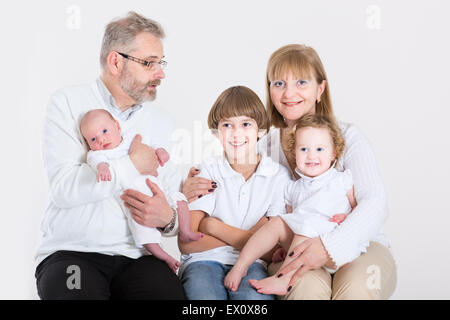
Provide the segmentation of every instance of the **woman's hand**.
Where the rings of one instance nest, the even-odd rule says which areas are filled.
[[[182,192],[186,197],[189,203],[199,198],[204,195],[214,192],[217,187],[217,183],[207,179],[198,177],[194,177],[201,172],[194,167],[191,167],[187,178],[183,185]]]
[[[278,247],[280,248],[276,249],[272,256],[272,262],[277,263],[275,262],[280,262],[285,260],[287,253],[282,247]]]
[[[134,165],[139,172],[143,175],[150,175],[157,176],[157,169],[159,165],[159,161],[154,149],[145,144],[142,143],[142,138],[140,135],[136,135],[133,140],[129,150],[129,156]]]
[[[279,277],[293,270],[297,270],[292,277],[288,286],[293,286],[294,283],[308,271],[320,268],[324,266],[332,269],[337,268],[330,257],[320,238],[317,237],[306,240],[296,247],[293,251],[289,253],[289,256],[296,258],[285,267],[278,271],[278,277]]]
[[[134,220],[140,224],[149,227],[155,227],[164,228],[169,224],[173,216],[173,211],[166,199],[164,194],[159,187],[148,179],[146,179],[146,184],[153,193],[153,196],[149,196],[138,191],[130,189],[125,190],[121,197],[125,205],[130,211]]]

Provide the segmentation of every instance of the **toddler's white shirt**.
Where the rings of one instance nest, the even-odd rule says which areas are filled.
[[[288,225],[295,234],[302,235],[310,238],[317,237],[334,229],[338,224],[328,220],[334,215],[340,213],[349,213],[351,210],[351,206],[346,195],[353,185],[350,169],[340,173],[335,168],[331,168],[319,176],[313,178],[303,175],[297,169],[296,171],[301,177],[301,178],[288,184],[285,190],[285,202],[293,208],[293,213],[282,215],[281,217]],[[365,250],[365,246],[360,249]]]

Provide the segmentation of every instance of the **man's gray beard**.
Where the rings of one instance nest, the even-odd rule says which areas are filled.
[[[148,85],[146,85],[143,89],[139,89],[140,85],[136,81],[136,80],[128,70],[125,64],[125,67],[123,73],[120,78],[120,86],[132,99],[136,101],[136,104],[140,104],[147,101],[151,101],[155,100],[156,96],[156,90],[150,93],[147,89]]]

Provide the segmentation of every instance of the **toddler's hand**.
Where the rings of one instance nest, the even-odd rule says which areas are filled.
[[[111,181],[111,173],[109,167],[110,166],[106,163],[99,163],[97,167],[97,182],[104,181]]]
[[[286,251],[281,247],[274,252],[272,258],[272,262],[279,262],[283,261],[286,257]]]
[[[329,220],[330,222],[334,222],[338,224],[342,223],[346,218],[348,214],[337,214],[335,215],[331,218]]]
[[[158,148],[155,150],[156,156],[157,154],[158,161],[160,165],[160,166],[164,166],[165,163],[169,160],[170,156],[168,152],[163,148]]]

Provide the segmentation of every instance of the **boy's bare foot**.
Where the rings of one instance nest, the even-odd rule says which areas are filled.
[[[247,273],[247,268],[240,268],[239,266],[235,265],[228,273],[224,280],[224,286],[230,290],[235,292],[238,288],[240,284],[241,280]]]
[[[283,295],[287,294],[288,290],[288,286],[290,279],[289,277],[276,278],[276,276],[272,276],[259,280],[249,280],[249,283],[256,289],[258,293],[268,294]]]

